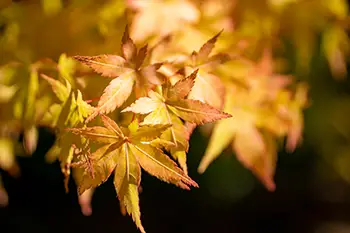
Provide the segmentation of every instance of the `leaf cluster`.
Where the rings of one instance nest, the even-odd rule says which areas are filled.
[[[308,85],[296,81],[283,66],[287,39],[292,45],[296,56],[298,72],[307,73],[318,35],[322,35],[321,48],[335,77],[343,77],[346,73],[346,63],[349,40],[346,34],[348,18],[348,7],[345,0],[327,1],[251,1],[210,0],[124,1],[117,0],[80,2],[55,0],[37,4],[17,3],[0,10],[0,22],[4,19],[7,25],[0,36],[0,63],[0,99],[0,167],[14,175],[19,173],[14,154],[30,154],[35,151],[38,137],[37,127],[45,126],[53,129],[57,141],[47,154],[47,161],[59,160],[64,174],[67,192],[69,177],[73,176],[77,184],[80,201],[84,214],[92,214],[89,204],[93,190],[113,175],[115,188],[120,202],[122,212],[131,215],[138,228],[143,232],[139,203],[139,192],[142,170],[159,179],[185,189],[199,186],[188,175],[187,158],[192,132],[196,128],[211,139],[197,171],[202,173],[229,146],[242,165],[253,172],[270,191],[275,190],[274,175],[278,149],[283,146],[291,152],[302,142],[303,120],[303,111],[308,105]],[[0,182],[0,203],[6,203],[6,197]],[[23,143],[16,143],[23,133]],[[11,60],[21,61],[14,63],[7,63]]]

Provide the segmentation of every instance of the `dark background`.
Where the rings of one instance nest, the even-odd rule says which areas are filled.
[[[350,186],[339,177],[335,171],[322,160],[307,142],[293,154],[280,153],[277,167],[276,178],[277,190],[272,193],[268,192],[252,175],[241,166],[229,150],[212,164],[208,171],[203,175],[197,175],[196,167],[205,148],[206,138],[197,130],[192,137],[189,155],[189,166],[190,176],[199,183],[200,188],[186,191],[160,181],[143,172],[142,180],[143,191],[140,196],[140,201],[143,225],[148,232],[236,232],[240,233],[265,232],[349,232],[350,226],[346,226],[347,231],[325,231],[326,227],[320,224],[334,223],[347,225],[350,221]],[[91,217],[86,217],[81,214],[73,182],[70,183],[70,194],[64,192],[63,179],[58,162],[51,164],[45,163],[44,155],[53,142],[53,137],[46,129],[41,129],[38,149],[31,158],[20,158],[21,174],[20,178],[13,178],[3,173],[4,184],[10,197],[10,203],[8,207],[0,209],[0,220],[1,232],[137,232],[131,218],[120,215],[118,202],[111,179],[96,190],[92,203],[93,213]],[[330,182],[324,181],[314,171],[315,164],[322,165],[322,172],[327,176],[336,177]],[[332,200],[322,200],[318,191],[325,192],[330,196]],[[315,231],[320,226],[324,231]],[[246,181],[251,185],[248,189]]]

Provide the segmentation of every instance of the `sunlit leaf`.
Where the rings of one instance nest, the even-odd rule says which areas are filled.
[[[98,55],[100,56],[95,56],[91,57],[87,56],[74,56],[75,59],[86,65],[87,65],[95,71],[103,76],[108,77],[112,77],[114,78],[121,75],[122,74],[131,70],[131,69],[125,67],[125,63],[126,63],[125,59],[119,56],[115,55]]]
[[[192,23],[196,22],[199,18],[200,14],[196,7],[189,1],[185,0],[172,0],[168,1],[129,1],[129,7],[137,11],[130,29],[131,36],[136,42],[142,41],[147,38],[156,34],[160,36],[163,36],[181,29],[182,25],[188,23]]]
[[[53,91],[59,100],[62,102],[66,101],[66,100],[68,97],[71,90],[71,87],[69,82],[66,82],[66,85],[65,85],[58,80],[56,80],[44,74],[41,74],[42,79],[43,78],[50,84]]]
[[[185,99],[187,100],[167,100],[167,105],[172,112],[173,112],[181,118],[189,122],[198,124],[202,124],[206,123],[211,122],[225,118],[231,117],[231,115],[226,113],[224,113],[210,106],[199,101],[195,100]]]
[[[103,122],[105,127],[96,126],[84,128],[73,128],[68,130],[84,138],[106,144],[92,153],[81,148],[81,153],[77,153],[77,158],[75,164],[74,176],[78,184],[78,193],[81,194],[87,190],[96,187],[105,182],[115,169],[114,182],[121,205],[132,217],[135,223],[142,232],[145,232],[141,223],[138,196],[138,190],[141,178],[141,167],[152,175],[166,182],[174,184],[182,188],[187,189],[191,186],[198,187],[198,185],[189,177],[169,158],[160,149],[155,147],[150,142],[160,137],[165,130],[171,125],[162,125],[150,126],[144,125],[139,127],[136,119],[126,128],[121,129],[114,121],[106,116],[102,115]],[[113,137],[111,141],[111,134]]]
[[[27,153],[28,154],[32,154],[36,149],[38,141],[38,131],[36,127],[37,126],[32,125],[28,127],[27,126],[24,132],[24,142],[23,140],[24,147]]]
[[[91,120],[99,114],[106,114],[111,112],[115,110],[116,108],[121,106],[127,99],[130,95],[132,91],[135,79],[135,73],[131,71],[132,72],[125,73],[117,78],[113,79],[110,83],[106,88],[103,94],[100,99],[96,109],[93,114],[88,117],[87,121]]]
[[[19,171],[19,169],[15,159],[14,148],[13,141],[7,138],[0,138],[0,168],[8,172],[12,175],[18,175]]]

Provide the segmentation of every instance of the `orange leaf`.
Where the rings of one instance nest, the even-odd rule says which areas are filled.
[[[74,56],[75,59],[88,66],[98,73],[105,77],[112,77],[114,78],[119,76],[131,70],[130,68],[125,67],[126,62],[125,59],[119,56],[115,55],[101,55],[97,56]]]

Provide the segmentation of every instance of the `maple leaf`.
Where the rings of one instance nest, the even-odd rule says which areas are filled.
[[[302,131],[304,123],[302,112],[303,109],[308,106],[307,95],[308,87],[306,84],[302,83],[298,85],[297,86],[294,98],[289,101],[289,107],[290,109],[289,114],[290,114],[289,118],[293,120],[291,120],[291,125],[289,128],[287,136],[286,149],[290,152],[294,151],[298,145],[299,144],[301,143],[302,139]]]
[[[52,89],[60,104],[52,105],[50,109],[47,114],[51,115],[52,121],[52,125],[60,129],[67,127],[72,127],[79,123],[83,123],[88,116],[92,113],[93,107],[83,100],[82,92],[79,89],[73,90],[71,85],[69,81],[65,79],[65,85],[58,80],[50,77],[44,74],[41,74],[41,77],[47,81],[50,85]]]
[[[169,1],[128,1],[128,7],[129,7],[137,12],[133,18],[133,22],[131,25],[131,34],[137,43],[138,42],[143,41],[148,38],[155,35],[164,36],[177,31],[181,30],[184,24],[188,24],[197,22],[200,16],[200,13],[196,7],[190,1],[186,0],[171,0]]]
[[[82,128],[71,128],[67,130],[84,138],[90,141],[104,145],[100,147],[94,152],[81,158],[76,164],[81,164],[75,169],[74,173],[78,186],[79,195],[89,189],[94,188],[105,182],[115,169],[114,183],[120,203],[125,207],[127,212],[131,215],[135,223],[142,232],[144,232],[141,222],[139,205],[138,190],[141,180],[141,167],[150,174],[166,182],[174,184],[182,188],[187,189],[191,186],[198,187],[198,185],[189,177],[169,158],[159,149],[155,147],[150,143],[155,139],[160,137],[163,132],[171,126],[167,124],[163,125],[145,125],[139,126],[137,121],[132,122],[128,128],[119,127],[116,122],[104,115],[101,116],[104,127],[97,126]]]
[[[33,125],[35,124],[25,127],[23,145],[27,154],[31,154],[36,150],[38,139],[38,132],[37,128],[37,127]]]
[[[189,62],[185,63],[185,68],[186,74],[192,73],[194,69],[199,69],[194,85],[189,94],[189,98],[199,100],[212,106],[219,109],[222,109],[224,101],[225,91],[224,85],[220,78],[209,72],[214,69],[215,69],[217,65],[222,64],[230,59],[229,55],[221,53],[213,56],[210,56],[217,40],[220,35],[221,35],[222,31],[221,31],[210,39],[200,48],[198,52],[195,51],[191,54]]]
[[[186,75],[189,75],[193,72],[198,69],[196,77],[193,84],[190,87],[189,91],[187,94],[189,99],[197,100],[210,105],[220,110],[222,109],[224,103],[225,89],[224,85],[220,78],[214,74],[210,73],[216,66],[225,62],[231,58],[226,54],[222,53],[211,56],[212,51],[219,36],[221,35],[222,31],[221,31],[215,35],[202,45],[198,52],[194,50],[191,55],[183,62],[184,69],[183,70]],[[189,134],[196,128],[196,124],[187,122],[186,127]]]
[[[256,121],[259,118],[252,113],[258,111],[258,109],[251,109],[246,106],[239,102],[246,97],[241,96],[245,92],[238,92],[236,88],[230,86],[229,92],[227,92],[226,101],[224,109],[227,112],[235,116],[234,118],[225,119],[219,122],[215,125],[205,154],[198,168],[199,173],[203,173],[211,162],[218,157],[225,148],[232,143],[233,148],[236,153],[238,159],[244,166],[253,171],[256,175],[265,185],[270,190],[275,190],[275,185],[273,179],[276,157],[276,151],[271,149],[266,144],[266,140],[261,132],[256,127]]]
[[[106,77],[110,77],[114,78],[105,89],[94,112],[87,118],[87,122],[89,122],[99,114],[106,114],[111,112],[122,105],[130,96],[135,85],[135,91],[138,96],[142,96],[145,91],[152,85],[157,85],[162,83],[162,77],[156,72],[162,64],[160,63],[142,66],[147,55],[147,45],[138,50],[132,39],[129,36],[127,26],[122,39],[122,44],[121,48],[122,52],[122,56],[113,55],[87,56],[74,56],[75,59],[90,67],[96,72]]]
[[[66,100],[68,97],[71,90],[71,85],[69,81],[67,79],[66,81],[66,85],[62,84],[59,80],[55,79],[44,74],[41,74],[41,77],[49,83],[52,89],[52,90],[58,99],[59,100],[62,102],[66,101]]]
[[[15,176],[19,174],[19,168],[15,158],[14,144],[12,140],[10,138],[0,137],[0,152],[1,150],[0,157],[0,168],[8,172],[12,175]]]
[[[59,72],[63,79],[68,80],[71,84],[75,83],[72,81],[74,81],[73,74],[75,73],[76,67],[76,61],[70,57],[66,57],[68,56],[64,53],[60,55],[59,60],[57,66]]]
[[[290,151],[294,150],[301,138],[301,130],[303,125],[302,110],[306,104],[306,96],[307,88],[303,85],[298,86],[294,99],[291,98],[292,92],[286,88],[291,82],[291,76],[275,74],[271,48],[265,48],[261,59],[255,64],[252,62],[244,62],[241,70],[234,66],[229,65],[230,70],[234,69],[234,75],[236,79],[232,79],[226,86],[227,90],[226,94],[225,111],[235,116],[235,119],[226,119],[217,123],[214,127],[207,150],[199,166],[198,171],[202,174],[211,162],[218,157],[227,146],[232,143],[232,148],[238,159],[244,166],[252,171],[264,184],[270,190],[275,190],[275,185],[273,179],[277,158],[274,137],[280,137],[287,136],[286,148]]]
[[[189,76],[184,79],[180,80],[173,85],[168,82],[163,85],[161,94],[157,93],[153,91],[149,91],[148,97],[144,97],[137,100],[131,105],[123,110],[121,112],[133,112],[139,114],[148,114],[144,119],[142,123],[151,125],[158,124],[168,124],[172,125],[168,130],[163,133],[162,138],[174,142],[178,149],[169,150],[174,158],[179,159],[184,170],[187,170],[185,163],[186,159],[184,154],[188,149],[188,144],[189,136],[185,127],[181,119],[191,123],[200,124],[211,122],[232,116],[220,111],[209,105],[196,100],[185,99],[189,93],[194,84],[198,69]],[[148,105],[148,109],[144,107]]]
[[[6,103],[10,101],[14,96],[18,89],[18,87],[16,85],[8,86],[0,83],[0,103]]]
[[[345,77],[347,73],[346,60],[346,56],[348,56],[350,49],[349,37],[345,30],[340,26],[336,25],[326,30],[323,35],[322,42],[322,46],[325,54],[329,63],[332,75],[336,78],[340,78]]]
[[[187,99],[183,98],[186,97],[194,84],[198,69],[189,76],[184,79],[179,81],[174,85],[169,84],[163,85],[163,90],[161,94],[157,93],[153,91],[149,91],[148,97],[144,97],[138,100],[130,106],[121,111],[126,112],[130,111],[135,113],[144,114],[151,113],[144,120],[144,124],[149,124],[162,122],[170,117],[166,116],[171,112],[186,121],[198,124],[202,124],[215,121],[224,118],[230,117],[231,115],[220,111],[209,105],[196,100]],[[152,108],[144,109],[144,103],[151,103]]]
[[[58,158],[61,166],[61,170],[65,177],[65,181],[64,181],[66,192],[68,192],[68,184],[71,171],[71,165],[73,157],[74,145],[81,144],[81,141],[73,138],[71,134],[67,134],[63,129],[67,127],[74,127],[83,124],[88,115],[93,111],[93,107],[84,101],[80,90],[73,90],[71,84],[67,79],[64,78],[66,86],[58,80],[41,73],[41,77],[48,82],[52,89],[60,104],[53,104],[44,116],[42,121],[49,120],[49,125],[57,129],[56,134],[57,139],[54,145],[46,155],[47,160],[54,160]]]

